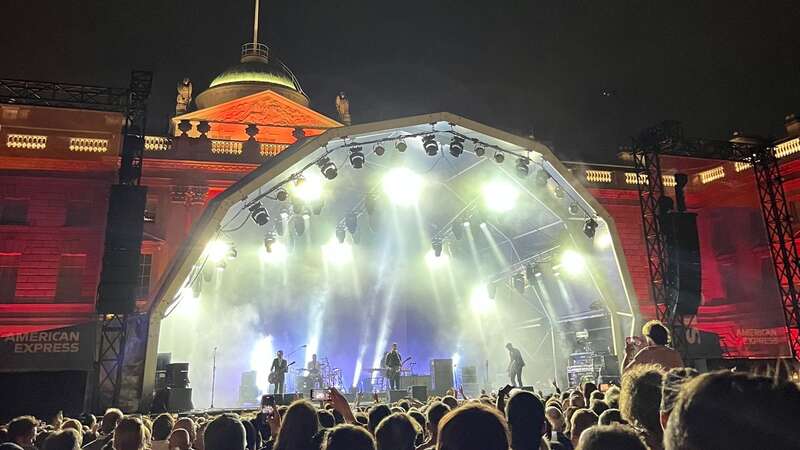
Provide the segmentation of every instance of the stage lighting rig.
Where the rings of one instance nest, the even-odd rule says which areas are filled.
[[[353,168],[357,169],[361,169],[364,165],[365,157],[362,151],[362,147],[354,147],[350,149],[349,160]]]
[[[516,170],[517,174],[521,179],[529,175],[529,160],[526,158],[519,158],[516,163]]]
[[[260,226],[266,225],[269,221],[270,217],[268,212],[260,202],[257,202],[249,207],[250,216],[254,222]]]
[[[374,153],[378,156],[383,156],[385,152],[385,148],[381,145],[379,144],[377,145],[376,145],[374,149]]]
[[[348,232],[352,235],[356,234],[358,223],[358,219],[356,213],[348,213],[345,217],[345,226]]]
[[[494,155],[494,160],[499,164],[503,163],[505,158],[505,156],[502,151],[497,151]]]
[[[398,152],[402,153],[406,151],[407,147],[407,144],[402,140],[400,140],[396,143],[395,148],[396,148]]]
[[[462,154],[464,149],[463,147],[464,139],[455,135],[450,142],[449,150],[450,154],[454,157],[458,157]]]
[[[441,239],[438,238],[434,238],[431,243],[434,254],[437,258],[441,256],[442,254],[443,247],[443,243]]]
[[[475,147],[474,152],[477,157],[483,157],[485,154],[485,148],[479,145]]]
[[[317,163],[319,167],[321,172],[326,179],[331,180],[335,179],[338,174],[337,165],[326,156],[320,159]]]
[[[584,234],[590,239],[594,238],[595,234],[598,224],[594,219],[590,217],[591,218],[587,218],[584,224],[583,229]]]
[[[521,273],[517,273],[512,278],[512,284],[514,288],[520,295],[524,295],[526,286],[525,281],[525,276]]]
[[[574,202],[570,204],[568,208],[569,214],[575,216],[579,214],[580,212],[580,208],[577,203],[574,203]]]
[[[535,178],[535,184],[540,187],[545,187],[547,184],[550,177],[546,170],[543,168],[538,171],[537,172]]]
[[[288,199],[288,195],[287,191],[283,189],[279,189],[276,193],[276,199],[282,202],[287,200]]]
[[[438,153],[438,148],[439,150],[438,143],[434,135],[427,135],[422,138],[423,144],[425,151],[428,156],[436,156]]]
[[[563,188],[561,186],[557,185],[554,190],[554,194],[556,198],[560,199],[564,198],[565,194],[565,192]]]
[[[277,240],[276,235],[273,233],[269,233],[265,236],[264,243],[265,249],[267,253],[272,253],[274,244],[278,241]]]
[[[528,285],[533,285],[535,278],[541,276],[541,270],[538,263],[532,263],[525,266],[525,277],[527,281]]]
[[[340,225],[336,227],[335,233],[337,241],[341,244],[344,243],[346,236],[346,228]]]

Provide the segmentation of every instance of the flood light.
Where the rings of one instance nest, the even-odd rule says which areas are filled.
[[[584,224],[583,233],[590,239],[594,238],[595,234],[598,224],[593,218],[587,218]]]
[[[219,262],[223,260],[226,256],[231,248],[230,244],[222,240],[213,240],[208,243],[205,249],[205,252],[209,260],[213,262]]]
[[[269,221],[270,217],[268,212],[260,202],[257,202],[249,207],[250,216],[254,222],[260,226],[266,225]]]
[[[516,170],[517,174],[521,179],[529,175],[529,162],[527,158],[519,158],[516,163]]]
[[[474,289],[470,297],[470,306],[473,311],[477,313],[485,313],[490,311],[494,308],[495,304],[489,293],[488,285],[481,285]]]
[[[454,157],[459,157],[463,152],[463,147],[464,139],[455,135],[450,142],[449,153]]]
[[[335,264],[344,264],[352,261],[352,246],[346,242],[340,243],[336,237],[333,237],[328,243],[322,246],[323,255],[326,261]]]
[[[314,173],[309,173],[305,175],[297,178],[292,188],[292,194],[298,199],[305,202],[311,202],[320,198],[322,194],[322,179]]]
[[[498,212],[507,212],[513,208],[519,194],[518,190],[508,183],[501,181],[494,181],[485,185],[482,190],[484,202],[488,209]]]
[[[356,169],[362,168],[364,164],[365,158],[361,147],[354,147],[350,149],[349,160],[352,167]]]
[[[319,160],[317,164],[319,167],[321,172],[325,178],[329,180],[333,180],[338,175],[338,171],[335,162],[331,161],[329,157],[324,157]]]
[[[433,269],[437,269],[446,266],[449,262],[449,254],[443,253],[438,256],[436,255],[434,250],[432,249],[426,253],[425,258],[426,263],[429,268]]]
[[[438,153],[438,144],[434,135],[427,135],[422,138],[423,142],[423,146],[427,155],[430,156],[436,156]]]
[[[403,206],[410,206],[416,204],[423,187],[423,180],[420,176],[408,169],[403,167],[399,167],[390,170],[383,178],[383,188],[384,192],[393,203]]]
[[[585,259],[581,254],[571,249],[568,249],[563,252],[560,259],[559,269],[562,269],[571,275],[577,275],[583,272],[586,264]]]

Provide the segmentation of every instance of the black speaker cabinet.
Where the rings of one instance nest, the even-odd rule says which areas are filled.
[[[112,185],[108,209],[104,252],[96,306],[98,312],[102,314],[120,314],[129,313],[135,310],[136,293],[138,285],[139,266],[147,189],[140,186]]]
[[[392,403],[397,402],[403,399],[408,397],[408,391],[406,390],[390,390],[389,393],[389,401]]]
[[[166,382],[168,387],[175,388],[183,388],[188,387],[189,383],[188,373],[189,369],[189,363],[172,363],[167,365],[166,374]]]
[[[428,391],[427,386],[423,385],[416,385],[409,388],[411,397],[421,402],[426,402],[428,397],[427,392]]]
[[[696,314],[701,303],[701,263],[699,241],[695,213],[668,213],[665,230],[664,230],[668,260],[668,275],[672,280],[674,298],[676,299],[676,309],[678,313],[690,315]]]
[[[432,390],[435,395],[444,395],[447,390],[453,388],[454,384],[453,373],[453,364],[452,359],[432,359],[430,365]]]
[[[168,393],[168,402],[167,406],[168,412],[182,412],[191,411],[193,409],[193,404],[191,398],[192,392],[191,388],[186,387],[184,388],[171,388],[167,389]]]

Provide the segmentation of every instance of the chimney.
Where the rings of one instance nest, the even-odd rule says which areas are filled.
[[[785,126],[786,132],[789,137],[800,137],[800,119],[797,113],[791,114],[785,117]]]

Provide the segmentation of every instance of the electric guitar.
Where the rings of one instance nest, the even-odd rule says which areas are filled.
[[[268,383],[271,384],[275,384],[278,380],[279,375],[281,375],[287,373],[289,368],[290,367],[295,364],[295,360],[287,365],[285,369],[280,369],[271,371],[268,376]]]
[[[386,377],[391,378],[394,376],[399,375],[401,372],[403,367],[408,361],[412,359],[412,357],[407,357],[406,359],[401,362],[400,366],[396,367],[387,367],[386,370]]]

